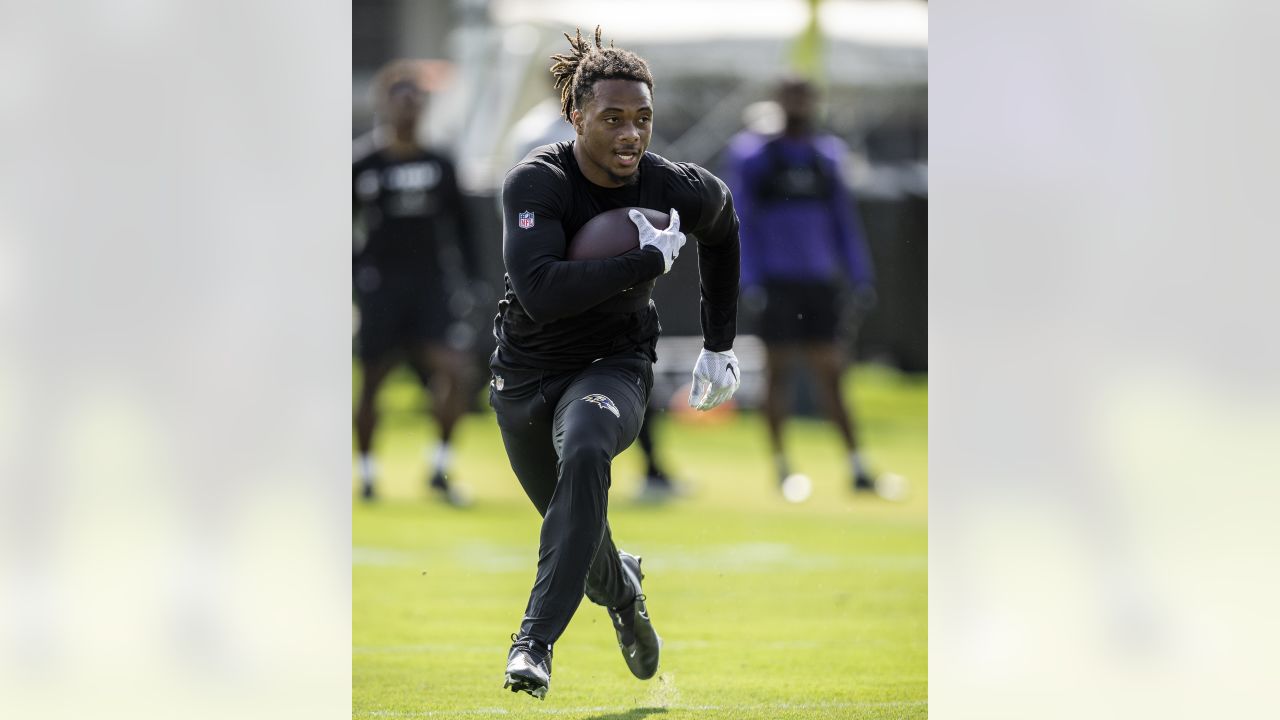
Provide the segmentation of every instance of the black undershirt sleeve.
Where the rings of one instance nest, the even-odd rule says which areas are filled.
[[[638,248],[612,259],[565,261],[567,241],[561,223],[570,190],[565,179],[548,168],[531,163],[517,166],[507,176],[503,190],[503,258],[512,287],[526,313],[536,322],[545,323],[580,313],[633,286],[659,277],[665,266],[660,252]],[[521,212],[533,212],[532,227],[523,228],[518,224]]]
[[[733,205],[731,193],[722,181],[703,168],[695,168],[700,179],[702,208],[697,229],[693,231],[697,239],[700,292],[701,325],[704,337],[704,348],[711,351],[731,350],[736,334],[736,320],[740,273],[739,223]]]

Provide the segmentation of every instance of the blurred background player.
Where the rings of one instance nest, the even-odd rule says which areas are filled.
[[[453,430],[468,406],[467,394],[472,373],[466,352],[473,338],[462,318],[467,309],[470,278],[478,278],[478,261],[452,161],[420,143],[418,129],[428,87],[427,65],[403,59],[381,69],[375,85],[378,120],[372,133],[355,140],[353,151],[353,207],[354,217],[353,288],[359,312],[359,356],[363,372],[355,418],[362,497],[374,499],[377,474],[372,456],[373,438],[377,422],[376,396],[385,379],[402,360],[408,361],[432,397],[431,407],[440,440],[429,452],[431,490],[450,503],[461,502],[448,479]]]
[[[838,339],[842,324],[844,283],[851,285],[856,306],[866,308],[874,301],[873,272],[869,254],[841,169],[847,147],[838,137],[816,131],[817,93],[811,82],[792,77],[781,82],[776,97],[783,115],[782,132],[773,136],[747,131],[735,136],[728,149],[726,179],[732,191],[740,219],[744,297],[762,306],[759,333],[766,345],[767,365],[764,408],[779,484],[791,473],[782,435],[789,408],[792,370],[801,366],[811,374],[816,398],[839,431],[848,453],[853,487],[860,491],[874,491],[876,485],[859,448],[853,415],[844,407],[841,381],[845,363]]]

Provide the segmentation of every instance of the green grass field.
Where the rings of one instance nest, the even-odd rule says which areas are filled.
[[[428,428],[420,393],[408,373],[399,374],[382,395],[383,421],[377,442],[382,477],[378,504],[355,503],[353,522],[353,718],[441,717],[543,717],[603,720],[710,718],[924,718],[927,711],[927,385],[875,367],[860,367],[853,393],[867,451],[878,470],[899,473],[912,483],[909,501],[893,503],[851,494],[839,439],[828,425],[797,420],[788,434],[794,470],[813,477],[814,495],[803,505],[788,505],[776,494],[762,419],[747,412],[722,425],[688,425],[669,417],[659,428],[660,452],[671,468],[694,488],[692,496],[658,507],[633,503],[642,468],[636,447],[615,460],[609,518],[618,547],[643,556],[649,609],[665,644],[659,675],[651,681],[636,681],[624,666],[606,612],[585,599],[568,630],[556,645],[551,689],[545,701],[501,689],[509,636],[519,624],[535,571],[539,519],[511,473],[491,414],[471,415],[457,433],[455,475],[474,495],[475,505],[459,511],[428,500],[424,485]]]

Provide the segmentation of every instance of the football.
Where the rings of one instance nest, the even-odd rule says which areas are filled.
[[[566,254],[567,260],[603,259],[623,254],[638,247],[639,241],[638,230],[627,214],[630,208],[619,208],[598,214],[586,223],[569,242]],[[669,214],[660,211],[638,208],[655,228],[664,229],[669,225]]]

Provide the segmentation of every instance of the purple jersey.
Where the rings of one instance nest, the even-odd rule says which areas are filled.
[[[873,282],[873,271],[849,190],[842,181],[841,168],[845,147],[837,137],[821,134],[807,138],[769,137],[745,131],[735,136],[728,147],[725,180],[732,191],[740,223],[741,257],[741,279],[744,286],[757,285],[767,280],[833,280],[843,275],[856,286]]]

